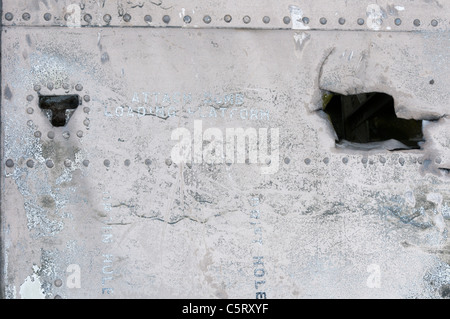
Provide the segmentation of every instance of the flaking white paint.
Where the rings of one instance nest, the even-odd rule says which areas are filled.
[[[32,275],[27,277],[24,282],[20,287],[19,294],[20,292],[21,299],[45,299],[45,297],[41,284],[39,276],[38,277],[37,272],[40,268],[35,265],[33,267],[33,273]]]
[[[292,29],[297,30],[303,30],[310,29],[310,27],[309,27],[303,23],[303,13],[302,9],[296,6],[289,6],[290,14],[291,12]]]
[[[380,30],[383,20],[383,13],[381,7],[377,4],[369,4],[366,10],[367,20],[367,25],[370,29],[375,30]]]

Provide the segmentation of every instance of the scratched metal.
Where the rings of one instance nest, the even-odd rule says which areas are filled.
[[[450,286],[448,227],[450,216],[450,136],[448,112],[449,35],[443,4],[436,1],[407,1],[399,14],[408,14],[408,31],[416,12],[421,21],[446,20],[444,29],[425,26],[417,32],[388,32],[384,29],[340,30],[238,30],[224,27],[218,17],[250,15],[252,23],[268,14],[277,29],[290,9],[283,1],[264,9],[230,3],[220,6],[199,1],[192,16],[202,28],[148,28],[58,27],[49,28],[40,20],[45,12],[61,17],[65,1],[3,1],[1,133],[1,291],[5,298],[353,298],[448,298]],[[398,117],[429,120],[424,128],[426,141],[420,150],[390,152],[382,149],[367,151],[336,148],[334,130],[322,111],[322,93],[328,90],[339,93],[384,92],[393,95]],[[200,123],[202,133],[211,127],[225,134],[229,128],[279,129],[279,156],[268,163],[174,163],[171,154],[176,142],[170,138],[178,127],[193,133]],[[64,127],[53,127],[45,113],[38,108],[38,85],[42,95],[78,94],[83,101]],[[351,22],[363,13],[344,6],[345,1],[327,3],[325,15],[316,4],[306,8],[314,28],[322,15],[329,17],[331,29],[341,15]],[[149,12],[157,23],[167,11],[180,27],[179,7],[169,8],[173,3],[137,5],[137,1],[121,1],[135,21]],[[118,27],[117,3],[97,7],[97,1],[86,2],[85,7],[95,9],[93,22],[108,11]],[[213,18],[209,28],[199,22],[208,11]],[[30,27],[21,18],[24,11],[31,13]],[[5,12],[13,12],[13,22],[5,21]],[[271,174],[263,174],[263,169],[272,168]],[[408,12],[409,6],[423,10]],[[264,28],[259,21],[253,27]]]

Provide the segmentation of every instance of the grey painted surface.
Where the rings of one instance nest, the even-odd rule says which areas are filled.
[[[448,296],[450,273],[448,252],[450,140],[448,113],[448,11],[437,1],[399,1],[398,8],[359,0],[359,5],[342,1],[325,6],[318,1],[303,8],[298,4],[280,2],[269,7],[198,2],[195,7],[166,2],[157,5],[146,2],[118,2],[126,7],[119,17],[117,3],[86,1],[83,13],[92,14],[91,27],[66,26],[62,20],[69,1],[3,1],[3,13],[11,12],[15,18],[8,22],[3,16],[2,43],[2,186],[1,191],[2,287],[5,298],[51,297],[76,298],[187,297],[210,298],[369,298],[440,298]],[[386,150],[359,151],[336,148],[333,128],[322,112],[322,93],[327,90],[345,94],[380,91],[393,95],[398,117],[432,120],[424,128],[426,141],[420,150],[390,152]],[[179,127],[191,132],[193,140],[200,124],[203,133],[212,128],[224,135],[231,128],[279,131],[279,155],[268,164],[262,156],[257,162],[226,164],[226,159],[218,157],[215,164],[194,160],[190,163],[175,163],[171,154],[177,142],[170,138]],[[38,105],[38,95],[79,94],[82,102],[65,127],[54,127]],[[162,17],[168,13],[175,28],[144,28],[141,22],[148,12],[157,26],[165,26]],[[185,26],[182,19],[189,6],[194,23]],[[102,27],[103,15],[111,14],[111,27]],[[131,27],[126,28],[122,19],[127,11],[131,16]],[[312,20],[307,26],[299,22],[300,12]],[[233,16],[233,25],[222,20],[227,13]],[[394,18],[401,16],[403,23],[395,30]],[[340,27],[337,19],[342,15],[349,22]],[[206,13],[212,17],[210,25],[201,21]],[[22,12],[30,12],[30,21],[22,21]],[[412,22],[417,17],[423,22],[416,30]],[[44,16],[49,11],[53,17],[46,26]],[[265,15],[270,16],[270,27],[261,20]],[[362,27],[355,23],[358,17],[365,18]],[[251,16],[248,26],[239,17]],[[292,17],[289,25],[282,22],[285,16]],[[317,22],[326,15],[327,25]],[[432,18],[439,21],[438,26],[431,26]],[[278,140],[272,135],[271,146]]]

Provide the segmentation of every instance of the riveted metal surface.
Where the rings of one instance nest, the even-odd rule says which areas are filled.
[[[275,3],[198,2],[120,1],[81,1],[74,4],[80,8],[81,26],[68,25],[64,19],[70,1],[3,1],[1,133],[1,192],[2,292],[6,298],[316,298],[445,298],[450,282],[448,231],[450,215],[450,136],[448,112],[449,35],[445,4],[434,1],[400,1],[394,6],[378,1],[376,6],[367,1]],[[336,147],[334,130],[322,110],[322,93],[327,91],[345,94],[384,92],[394,96],[397,117],[430,120],[424,127],[425,142],[419,150],[395,151],[379,148],[367,151]],[[79,95],[80,106],[67,117],[65,127],[53,127],[38,102],[41,95]],[[231,160],[218,150],[231,129],[254,131],[270,135],[250,144],[246,161]],[[188,162],[179,162],[174,154],[180,131],[194,142]],[[272,149],[268,154],[259,151],[268,140]],[[251,159],[252,146],[259,150],[257,163]],[[419,32],[402,32],[415,30],[414,19],[420,19]],[[24,12],[31,14],[27,22],[21,18]],[[382,24],[375,18],[380,11]]]
[[[228,1],[196,1],[162,0],[152,1],[148,0],[120,1],[91,0],[77,1],[64,0],[43,2],[38,0],[3,0],[3,11],[6,15],[3,24],[8,25],[41,26],[108,27],[118,26],[123,27],[166,27],[280,29],[341,30],[362,30],[387,31],[448,30],[450,19],[448,3],[441,1],[419,1],[400,0],[393,3],[387,0],[377,1],[364,0],[330,1],[325,0],[307,1],[289,1],[283,0],[275,2],[268,0]],[[405,21],[400,26],[394,22],[396,18]],[[191,18],[186,20],[185,15]]]

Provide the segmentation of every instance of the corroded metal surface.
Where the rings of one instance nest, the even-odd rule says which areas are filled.
[[[70,1],[3,1],[1,126],[2,130],[1,230],[2,248],[2,292],[6,298],[78,298],[183,297],[218,298],[286,298],[333,297],[447,298],[450,284],[448,229],[450,214],[450,135],[448,115],[448,67],[449,53],[448,12],[439,1],[407,1],[374,5],[369,1],[304,4],[282,2],[265,6],[197,1],[195,6],[153,1],[83,1],[76,4],[81,10],[81,27],[63,19]],[[364,92],[386,92],[394,97],[397,116],[425,120],[423,149],[391,152],[380,148],[369,151],[336,148],[334,130],[322,110],[322,94],[325,90],[349,95]],[[80,104],[63,127],[54,127],[39,102],[41,96],[78,95]],[[225,150],[228,132],[241,129],[258,132],[257,144],[249,143],[249,159],[230,161]],[[190,136],[192,153],[181,163],[174,154],[179,133]],[[145,15],[152,15],[152,25],[166,28],[142,28]],[[272,152],[260,152],[268,135]],[[110,27],[103,27],[104,15],[111,14]],[[252,146],[256,147],[257,161],[250,157]],[[128,12],[131,18],[129,28],[123,20]],[[83,16],[89,13],[92,19],[88,25]],[[164,14],[171,16],[168,24],[163,21]],[[203,21],[205,14],[211,17],[210,24]],[[263,16],[270,16],[270,23],[263,23]],[[328,23],[320,24],[320,17],[326,17]],[[187,12],[193,21],[185,23]],[[309,17],[309,25],[299,18]],[[223,21],[228,13],[232,22]],[[361,17],[365,24],[355,23]]]

